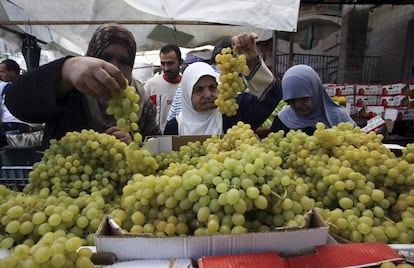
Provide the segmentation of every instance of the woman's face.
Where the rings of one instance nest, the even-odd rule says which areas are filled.
[[[123,46],[118,44],[111,44],[104,49],[100,55],[99,58],[111,63],[120,69],[125,77],[130,81],[132,76],[132,70],[133,68],[131,62],[134,60],[129,58],[128,50]]]
[[[292,99],[287,101],[288,103],[297,114],[304,117],[310,114],[312,110],[312,97],[302,97],[304,98],[300,98]]]
[[[206,111],[217,108],[214,102],[217,98],[218,94],[217,84],[216,79],[211,76],[203,76],[196,82],[193,88],[192,93],[191,99],[194,110],[199,111]]]

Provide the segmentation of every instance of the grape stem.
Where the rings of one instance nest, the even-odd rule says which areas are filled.
[[[277,198],[277,199],[281,200],[282,198],[282,196],[281,196],[275,192],[273,191],[269,192]]]
[[[339,230],[338,226],[333,223],[329,221],[327,221],[325,220],[329,227],[330,228],[334,231],[338,232]]]
[[[172,268],[174,267],[174,262],[175,264],[176,258],[174,257],[172,258],[171,258],[169,262],[169,266],[167,267]]]
[[[273,191],[270,192],[270,194],[271,194],[277,198],[277,201],[276,206],[279,206],[282,201],[287,197],[287,191],[285,187],[285,190],[282,196]]]
[[[395,221],[394,221],[390,218],[388,216],[384,216],[384,218],[385,220],[391,222],[389,223],[395,224]]]

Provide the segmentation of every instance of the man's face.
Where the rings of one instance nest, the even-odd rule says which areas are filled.
[[[5,64],[0,64],[0,79],[6,82],[12,82],[15,78],[18,75],[13,71],[8,71]]]
[[[174,51],[170,51],[166,53],[160,53],[160,57],[161,69],[166,76],[169,81],[176,81],[179,76],[180,72],[180,69],[181,59],[178,59],[176,54]]]

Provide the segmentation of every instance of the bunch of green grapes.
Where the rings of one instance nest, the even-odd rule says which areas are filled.
[[[157,173],[161,174],[171,165],[178,163],[189,165],[195,165],[202,160],[201,159],[206,155],[208,150],[205,145],[198,141],[189,142],[185,145],[181,146],[178,151],[172,151],[168,153],[161,153],[154,156],[159,164],[161,166]]]
[[[0,219],[1,223],[0,232],[0,247],[6,249],[10,249],[22,243],[32,245],[41,239],[46,233],[61,230],[65,231],[72,236],[79,237],[84,245],[94,245],[94,235],[104,215],[112,210],[113,202],[106,202],[104,198],[98,191],[90,195],[84,194],[76,198],[72,198],[66,193],[62,191],[58,196],[52,195],[47,188],[43,188],[38,194],[33,195],[9,190],[9,192],[3,191],[0,195],[0,199],[5,200],[0,207]]]
[[[49,148],[45,151],[41,160],[33,165],[33,169],[29,174],[29,183],[24,190],[27,193],[37,193],[43,188],[48,188],[52,194],[57,195],[62,191],[69,193],[71,197],[76,197],[84,193],[91,193],[95,191],[100,191],[102,195],[109,199],[118,194],[126,183],[131,177],[132,171],[128,165],[125,154],[127,144],[120,141],[114,136],[103,133],[99,133],[93,130],[83,130],[80,132],[69,132],[59,140],[51,140]]]
[[[31,245],[37,242],[48,232],[64,230],[74,236],[81,238],[84,245],[94,245],[94,235],[104,215],[110,212],[119,201],[122,188],[132,176],[132,170],[128,165],[125,153],[128,145],[117,140],[114,136],[96,132],[92,130],[84,130],[80,132],[68,132],[60,141],[52,140],[50,146],[44,153],[42,159],[33,166],[33,170],[29,174],[29,184],[24,188],[24,193],[13,191],[4,187],[0,188],[0,199],[3,203],[0,207],[0,248],[12,249],[22,243]]]
[[[92,250],[88,248],[80,248],[82,244],[82,241],[79,237],[71,236],[64,231],[60,230],[55,232],[46,232],[37,243],[31,244],[20,244],[15,247],[9,256],[0,259],[0,266],[3,267],[79,267],[91,268],[95,267],[91,260]]]
[[[106,112],[109,115],[113,115],[117,121],[116,123],[118,128],[122,131],[126,133],[135,132],[139,129],[137,122],[138,122],[138,112],[140,108],[138,104],[140,97],[136,91],[135,87],[129,85],[118,94],[113,94],[108,101],[108,106]]]
[[[208,153],[213,155],[221,151],[228,152],[234,149],[238,149],[241,145],[246,144],[256,145],[259,144],[259,141],[255,135],[254,131],[252,130],[250,125],[239,121],[237,124],[229,128],[224,136],[213,135],[205,141],[203,145]]]
[[[140,173],[148,175],[154,173],[158,170],[159,166],[155,158],[151,155],[149,151],[142,146],[142,137],[140,133],[136,133],[134,136],[134,141],[129,144],[125,149],[125,156],[127,165],[131,169],[133,173]]]
[[[366,134],[346,123],[328,129],[319,122],[314,133],[311,137],[301,131],[289,131],[285,136],[283,132],[273,133],[261,141],[261,146],[278,153],[284,160],[282,167],[293,171],[292,176],[302,180],[307,189],[307,197],[314,201],[316,207],[321,209],[321,213],[330,226],[333,233],[345,239],[355,242],[362,242],[381,241],[387,243],[412,243],[414,230],[414,221],[413,212],[410,208],[414,202],[413,194],[414,176],[414,166],[407,161],[408,150],[405,156],[399,158],[381,143],[383,136],[373,132]]]
[[[248,68],[245,54],[237,55],[233,53],[231,48],[223,48],[220,54],[216,55],[217,69],[221,70],[219,78],[220,82],[218,86],[219,93],[215,103],[218,107],[218,110],[223,114],[230,116],[237,114],[238,105],[236,101],[236,97],[238,93],[244,91],[245,87],[243,79],[240,75],[242,73],[248,73]]]

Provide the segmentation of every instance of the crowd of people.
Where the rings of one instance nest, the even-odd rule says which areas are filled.
[[[90,41],[86,54],[82,56],[69,56],[61,58],[20,75],[9,86],[4,102],[11,114],[23,122],[45,124],[43,142],[44,147],[48,147],[50,139],[60,139],[66,132],[92,129],[110,134],[127,143],[132,141],[131,133],[124,133],[117,128],[115,118],[106,114],[107,102],[110,96],[123,90],[128,84],[135,87],[140,96],[138,117],[139,132],[144,136],[166,134],[190,135],[195,134],[224,134],[226,130],[240,121],[250,124],[253,130],[261,126],[282,99],[289,104],[275,118],[269,131],[277,131],[281,129],[285,131],[301,129],[311,134],[318,122],[323,122],[329,128],[341,122],[353,122],[350,116],[327,95],[317,74],[311,67],[303,65],[291,67],[284,75],[280,85],[257,52],[255,33],[244,33],[217,44],[210,63],[198,62],[190,64],[181,74],[182,56],[178,46],[171,44],[164,45],[159,52],[162,73],[146,81],[144,85],[132,76],[136,50],[134,35],[125,27],[117,24],[106,24],[97,28]],[[214,57],[224,47],[231,46],[237,54],[245,54],[250,73],[242,75],[248,91],[237,94],[238,111],[233,117],[220,114],[215,104],[218,94],[218,71],[215,67]]]

